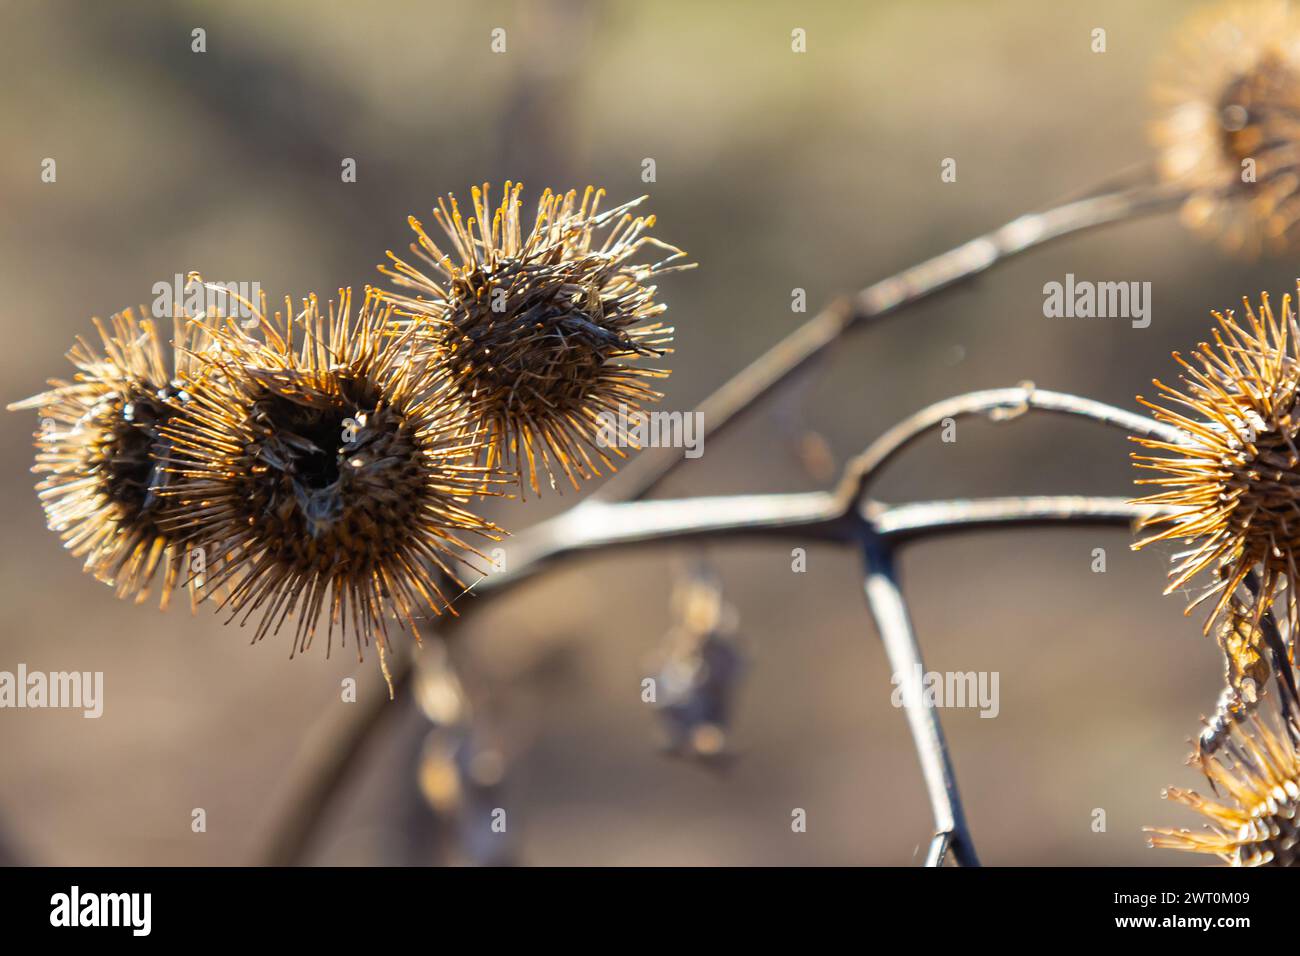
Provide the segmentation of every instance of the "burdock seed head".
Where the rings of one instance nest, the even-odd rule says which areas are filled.
[[[34,437],[37,450],[34,472],[44,476],[37,487],[50,529],[58,533],[71,553],[84,559],[85,570],[116,589],[118,597],[146,601],[152,582],[161,570],[161,603],[164,608],[186,564],[185,531],[164,528],[173,504],[165,492],[174,481],[165,464],[172,452],[163,430],[188,398],[182,383],[205,334],[202,325],[177,313],[171,322],[172,343],[166,343],[142,306],[139,313],[127,308],[107,321],[93,320],[101,341],[99,348],[79,336],[67,356],[77,370],[71,381],[51,379],[49,391],[10,405],[10,409],[36,409],[42,422]]]
[[[1291,866],[1300,861],[1300,756],[1284,723],[1257,713],[1232,726],[1224,743],[1213,756],[1199,755],[1193,759],[1217,793],[1227,797],[1230,803],[1219,803],[1193,792],[1169,787],[1163,795],[1203,814],[1210,823],[1201,833],[1184,829],[1148,828],[1150,846],[1217,855],[1231,866]]]
[[[379,268],[404,292],[385,295],[419,329],[424,359],[442,370],[459,400],[480,410],[469,422],[473,443],[482,446],[485,464],[501,467],[537,491],[542,474],[554,488],[558,471],[573,484],[615,468],[613,459],[625,457],[617,442],[602,441],[603,426],[663,397],[650,386],[668,371],[632,364],[668,355],[673,330],[656,321],[667,306],[655,301],[655,278],[664,273],[691,266],[678,263],[685,253],[648,235],[655,217],[632,215],[639,199],[602,212],[597,210],[605,191],[542,193],[531,230],[521,224],[521,185],[506,183],[503,204],[493,209],[486,184],[473,189],[473,215],[464,220],[454,195],[440,200],[433,215],[446,234],[450,250],[444,253],[414,217],[409,220],[418,240],[409,247],[418,261],[413,266],[389,253],[393,266]],[[668,255],[649,263],[631,261],[651,248]]]
[[[473,462],[478,448],[466,441],[460,422],[465,410],[448,400],[446,386],[421,374],[406,358],[409,335],[392,332],[389,312],[369,289],[357,315],[353,315],[350,289],[323,314],[314,296],[296,313],[291,302],[269,319],[264,304],[254,312],[261,331],[251,336],[233,321],[214,331],[215,346],[204,354],[192,402],[166,429],[166,435],[191,461],[176,468],[175,515],[168,526],[201,542],[209,554],[208,586],[222,589],[221,607],[243,622],[260,613],[254,641],[278,629],[291,613],[299,614],[293,654],[310,646],[323,610],[328,617],[330,643],[335,629],[356,634],[358,654],[373,635],[383,655],[390,615],[405,629],[427,610],[440,615],[464,588],[456,568],[473,565],[477,550],[464,540],[469,535],[498,539],[498,529],[466,507],[471,497],[491,492],[492,474]]]
[[[1153,410],[1155,418],[1182,431],[1180,444],[1139,437],[1133,440],[1163,456],[1133,455],[1138,468],[1160,473],[1137,483],[1160,486],[1163,490],[1139,501],[1164,509],[1144,526],[1162,529],[1133,545],[1136,549],[1164,540],[1181,540],[1189,549],[1175,557],[1166,594],[1180,588],[1204,573],[1211,581],[1189,609],[1213,597],[1215,607],[1206,624],[1207,632],[1235,599],[1251,609],[1254,627],[1279,595],[1285,593],[1290,634],[1297,634],[1298,551],[1300,547],[1300,452],[1295,441],[1300,422],[1296,407],[1300,378],[1300,335],[1289,295],[1283,297],[1279,316],[1264,294],[1258,312],[1244,300],[1245,320],[1238,321],[1232,311],[1213,313],[1218,322],[1213,343],[1201,343],[1189,361],[1173,353],[1183,370],[1181,391],[1157,381],[1164,405],[1137,400]]]
[[[1293,247],[1300,236],[1300,50],[1300,19],[1285,0],[1253,0],[1214,8],[1192,17],[1168,58],[1154,90],[1160,113],[1152,134],[1160,150],[1159,167],[1164,179],[1190,192],[1182,211],[1185,222],[1199,232],[1218,236],[1226,247],[1250,254]]]

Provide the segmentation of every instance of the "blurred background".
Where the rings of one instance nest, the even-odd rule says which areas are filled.
[[[843,3],[426,2],[56,3],[0,3],[0,209],[3,401],[27,397],[68,368],[62,354],[94,316],[152,300],[152,284],[189,271],[296,295],[373,282],[385,249],[405,249],[408,213],[426,217],[438,194],[522,178],[530,203],[542,186],[606,185],[615,200],[649,192],[661,235],[701,263],[660,286],[679,334],[664,408],[686,410],[808,316],[791,313],[791,289],[807,289],[809,310],[1032,209],[1048,206],[1149,158],[1147,86],[1160,49],[1193,3],[1012,0]],[[812,546],[806,574],[792,574],[789,541],[624,552],[570,563],[483,608],[457,632],[449,655],[474,715],[473,733],[435,738],[409,695],[396,701],[331,808],[305,859],[331,863],[520,862],[530,864],[915,864],[923,857],[932,825],[916,759],[863,598],[856,554]],[[372,653],[288,658],[288,635],[255,645],[212,613],[119,604],[46,532],[30,474],[32,414],[2,415],[0,669],[104,671],[105,711],[98,721],[67,711],[0,710],[0,842],[14,860],[58,864],[240,864],[261,860],[302,756],[346,706],[361,709],[385,690]],[[1142,825],[1195,823],[1159,796],[1164,785],[1202,785],[1183,759],[1222,682],[1216,648],[1162,591],[1167,553],[1132,554],[1124,530],[1064,529],[958,537],[907,549],[901,568],[929,668],[1000,673],[1000,715],[942,711],[977,850],[987,864],[1177,865],[1199,861],[1145,848]],[[822,435],[834,469],[902,416],[946,395],[1025,380],[1127,406],[1208,330],[1209,310],[1295,282],[1292,262],[1234,262],[1163,215],[1072,238],[1024,257],[854,338],[675,473],[664,496],[809,490],[832,480],[801,456],[809,431]],[[962,423],[957,443],[921,442],[877,488],[886,501],[983,494],[1132,492],[1125,436],[1087,424],[1029,417],[1010,424]],[[727,643],[736,675],[726,761],[704,764],[664,753],[662,721],[640,696],[674,626],[673,589],[704,556],[736,618]],[[1065,277],[1152,282],[1152,324],[1043,318],[1043,286]],[[491,517],[516,531],[573,503],[574,494],[499,505]],[[484,842],[487,812],[507,809],[508,835]],[[360,702],[340,702],[343,678],[356,677]],[[1093,28],[1107,30],[1107,53],[1090,52]],[[957,160],[957,182],[940,182],[942,159]],[[791,53],[792,29],[806,30],[807,53]],[[57,160],[57,183],[41,182],[43,159]],[[792,808],[806,810],[807,832],[791,832]],[[341,182],[342,159],[356,159],[356,183]],[[1106,549],[1107,573],[1092,573],[1093,549]],[[206,30],[206,53],[191,52],[193,29]],[[191,831],[193,809],[206,810],[207,832]],[[496,27],[505,28],[506,53],[490,50]],[[643,159],[655,160],[656,182],[642,183]]]

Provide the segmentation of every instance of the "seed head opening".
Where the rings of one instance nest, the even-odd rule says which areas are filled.
[[[479,449],[465,439],[463,407],[448,400],[447,385],[422,373],[407,359],[411,334],[393,330],[390,312],[370,289],[354,318],[349,289],[324,314],[313,296],[295,316],[291,302],[269,319],[264,304],[257,317],[261,334],[251,335],[232,322],[214,331],[216,346],[205,354],[187,412],[171,421],[165,434],[190,460],[175,467],[178,483],[169,492],[176,506],[168,526],[209,548],[208,588],[222,589],[221,607],[243,623],[260,612],[254,641],[278,630],[292,612],[299,615],[292,653],[309,648],[324,610],[330,634],[355,632],[358,654],[373,634],[383,657],[389,616],[418,637],[415,620],[425,612],[444,613],[465,586],[459,575],[483,556],[466,538],[499,539],[499,529],[467,508],[471,497],[496,493],[493,473],[473,461]]]
[[[602,212],[597,210],[605,192],[588,187],[579,201],[577,191],[542,193],[532,228],[525,232],[520,217],[522,185],[506,183],[503,204],[493,209],[487,184],[473,189],[473,215],[464,220],[454,195],[440,200],[434,216],[445,233],[454,257],[441,249],[413,216],[409,222],[418,240],[409,246],[418,263],[412,266],[390,252],[391,267],[379,267],[403,292],[384,295],[417,330],[422,360],[439,369],[461,401],[481,410],[468,421],[473,443],[482,446],[484,463],[518,476],[519,483],[540,492],[539,476],[555,487],[558,472],[577,489],[580,480],[598,476],[625,455],[618,443],[601,442],[603,414],[618,422],[620,409],[631,413],[663,397],[651,385],[669,371],[632,364],[670,354],[673,329],[655,321],[667,307],[655,300],[654,278],[690,266],[680,250],[648,235],[655,218],[631,213],[641,198]],[[631,261],[647,248],[667,254],[651,264]]]
[[[93,319],[100,338],[99,348],[80,336],[67,355],[77,372],[71,381],[52,379],[48,391],[8,406],[11,410],[36,409],[42,422],[35,436],[37,455],[33,471],[44,476],[37,487],[49,528],[59,534],[70,552],[84,559],[84,569],[115,589],[118,597],[146,601],[154,578],[160,578],[160,602],[164,609],[187,563],[186,534],[165,528],[172,504],[166,493],[174,480],[164,464],[173,452],[163,431],[188,398],[183,381],[206,334],[201,323],[176,314],[172,321],[172,343],[166,343],[143,307],[114,314],[106,323]]]
[[[1219,237],[1224,247],[1250,255],[1293,248],[1300,236],[1300,17],[1285,0],[1258,0],[1213,8],[1191,18],[1161,71],[1154,90],[1159,112],[1152,136],[1160,151],[1159,166],[1163,179],[1190,191],[1183,208],[1183,220],[1197,232]]]

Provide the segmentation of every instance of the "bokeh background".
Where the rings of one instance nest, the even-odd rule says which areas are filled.
[[[90,317],[149,300],[153,283],[190,270],[296,295],[374,281],[383,250],[407,245],[406,215],[426,215],[438,194],[514,177],[530,187],[605,184],[616,199],[650,192],[661,235],[691,252],[701,267],[662,283],[679,338],[665,407],[685,410],[807,317],[790,313],[791,288],[806,288],[811,309],[1033,208],[1041,208],[1149,159],[1147,87],[1161,47],[1193,3],[1011,0],[842,3],[377,2],[366,4],[224,0],[214,3],[0,3],[0,283],[0,378],[6,403],[38,391]],[[508,859],[529,864],[913,864],[923,855],[931,823],[915,757],[863,599],[856,555],[813,546],[806,574],[791,574],[789,541],[708,548],[737,616],[745,661],[725,767],[667,757],[639,686],[671,623],[671,588],[701,548],[674,547],[574,561],[483,609],[457,633],[453,655],[483,734],[505,764],[495,804],[509,809]],[[46,531],[32,488],[29,414],[1,415],[0,669],[104,671],[106,711],[98,721],[65,711],[0,711],[0,843],[12,860],[61,864],[237,864],[260,860],[304,754],[339,715],[384,693],[373,655],[289,658],[285,637],[254,645],[211,613],[118,604]],[[968,536],[916,546],[902,557],[904,581],[930,668],[1000,672],[1001,715],[988,721],[972,710],[942,712],[977,847],[987,864],[1175,865],[1195,861],[1145,848],[1141,826],[1194,820],[1159,798],[1163,785],[1199,783],[1182,761],[1221,681],[1215,649],[1162,591],[1166,555],[1130,552],[1124,530],[1069,529]],[[1209,310],[1296,280],[1292,261],[1235,262],[1162,215],[1070,239],[1031,254],[838,346],[825,361],[674,475],[667,496],[824,488],[799,452],[807,430],[823,435],[837,466],[901,416],[948,394],[1025,380],[1127,406],[1207,331]],[[963,423],[956,444],[921,443],[878,486],[885,500],[1010,493],[1129,494],[1132,476],[1124,436],[1083,423],[1030,417],[1010,424]],[[330,811],[307,859],[335,863],[462,862],[489,857],[467,833],[485,822],[430,815],[415,770],[428,728],[409,699],[397,701]],[[1042,285],[1065,276],[1153,283],[1153,324],[1043,318]],[[573,495],[499,506],[493,517],[517,530],[572,503]],[[340,680],[358,678],[361,704],[340,702]],[[1107,29],[1108,52],[1090,52],[1092,28]],[[356,158],[358,182],[341,183],[342,158]],[[807,30],[807,54],[790,52],[793,28]],[[507,53],[489,51],[493,28],[506,28]],[[939,181],[943,158],[957,159],[957,182]],[[807,833],[791,832],[793,807],[807,810]],[[206,29],[207,53],[190,52],[193,28]],[[57,183],[41,183],[43,158],[57,160]],[[194,807],[207,811],[207,832],[190,831]],[[657,182],[640,182],[644,158],[656,160]],[[1107,573],[1089,570],[1097,547],[1107,550]],[[1106,810],[1106,832],[1093,832],[1094,808]]]

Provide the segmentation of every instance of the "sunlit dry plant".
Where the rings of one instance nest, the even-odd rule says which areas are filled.
[[[1277,314],[1264,294],[1258,312],[1245,300],[1245,318],[1239,321],[1231,311],[1215,314],[1214,344],[1201,343],[1189,361],[1173,353],[1182,370],[1182,390],[1155,381],[1164,405],[1137,400],[1153,410],[1155,418],[1180,430],[1185,440],[1179,444],[1144,437],[1134,441],[1165,456],[1133,454],[1139,468],[1160,474],[1137,482],[1165,489],[1138,502],[1162,506],[1163,512],[1144,524],[1162,529],[1134,544],[1135,549],[1166,540],[1184,542],[1189,550],[1175,556],[1167,594],[1204,575],[1211,580],[1188,609],[1212,599],[1214,607],[1205,625],[1207,633],[1232,601],[1240,600],[1253,610],[1248,627],[1258,629],[1260,618],[1279,595],[1284,595],[1291,635],[1296,633],[1298,572],[1295,558],[1300,539],[1300,456],[1295,440],[1300,421],[1295,410],[1300,382],[1300,337],[1289,294]],[[1253,661],[1243,658],[1241,667],[1250,668]]]
[[[264,305],[252,308],[260,327],[252,336],[232,321],[214,331],[215,346],[203,356],[186,414],[171,421],[164,434],[189,459],[173,466],[178,484],[168,492],[176,505],[167,527],[203,543],[210,561],[204,587],[222,589],[220,605],[243,623],[260,612],[254,641],[278,629],[292,612],[299,614],[293,652],[309,648],[323,610],[329,622],[328,639],[354,631],[358,653],[373,634],[384,659],[389,615],[413,631],[422,612],[444,613],[464,586],[456,569],[483,555],[465,540],[468,535],[497,539],[499,529],[467,508],[470,498],[494,492],[491,471],[473,462],[478,450],[459,425],[466,409],[449,401],[446,385],[418,373],[406,358],[409,335],[391,334],[388,313],[370,289],[354,317],[349,289],[323,314],[314,296],[295,314],[291,301],[269,318]]]
[[[1148,828],[1150,846],[1216,855],[1232,866],[1291,866],[1300,861],[1300,758],[1293,743],[1294,738],[1277,718],[1256,711],[1232,725],[1221,748],[1212,756],[1201,754],[1193,759],[1215,791],[1231,802],[1222,804],[1193,792],[1168,787],[1165,796],[1198,811],[1210,821],[1202,833],[1184,829]]]
[[[1191,192],[1183,207],[1183,218],[1194,230],[1219,237],[1225,246],[1249,254],[1292,247],[1300,218],[1300,19],[1285,0],[1256,0],[1212,8],[1192,17],[1168,57],[1154,90],[1160,113],[1152,134],[1160,150],[1159,166],[1163,178]]]
[[[615,468],[614,458],[625,457],[620,445],[635,446],[622,426],[628,414],[663,397],[651,385],[668,371],[634,364],[668,355],[673,329],[655,321],[667,307],[655,300],[657,276],[690,266],[678,262],[685,254],[648,234],[655,217],[632,215],[639,199],[602,212],[598,208],[605,191],[588,187],[583,194],[543,192],[530,230],[521,223],[521,185],[506,183],[502,205],[492,208],[488,184],[473,189],[473,215],[463,218],[454,195],[440,200],[433,215],[446,234],[450,252],[444,252],[413,216],[409,222],[418,240],[410,246],[416,265],[389,254],[393,267],[379,267],[404,292],[386,295],[418,327],[424,358],[442,369],[463,402],[482,410],[470,421],[471,443],[483,447],[485,464],[505,469],[538,492],[540,477],[554,486],[560,473],[577,489],[579,481]],[[618,432],[616,441],[602,440],[602,413]],[[655,262],[633,262],[646,249],[668,253]]]
[[[1253,609],[1234,599],[1223,616],[1218,627],[1217,638],[1225,659],[1225,684],[1233,690],[1239,700],[1247,705],[1253,705],[1262,691],[1271,673],[1261,627],[1254,617]]]
[[[1203,719],[1203,728],[1196,742],[1197,753],[1204,756],[1213,755],[1229,737],[1233,725],[1239,722],[1259,705],[1273,671],[1270,661],[1274,648],[1270,648],[1254,607],[1240,596],[1235,596],[1227,605],[1215,630],[1218,643],[1224,658],[1224,685],[1211,717]]]
[[[171,452],[162,431],[187,397],[182,382],[204,337],[203,326],[178,314],[171,320],[174,348],[163,337],[142,306],[139,313],[127,308],[105,322],[93,320],[101,341],[98,347],[80,336],[67,356],[77,371],[71,380],[49,380],[49,391],[10,405],[9,409],[36,409],[41,419],[34,472],[44,475],[37,488],[50,529],[58,533],[71,553],[84,559],[85,570],[116,589],[118,597],[147,600],[152,582],[160,577],[161,603],[164,608],[186,565],[185,530],[164,527],[174,502],[165,493],[175,478],[160,464]]]

